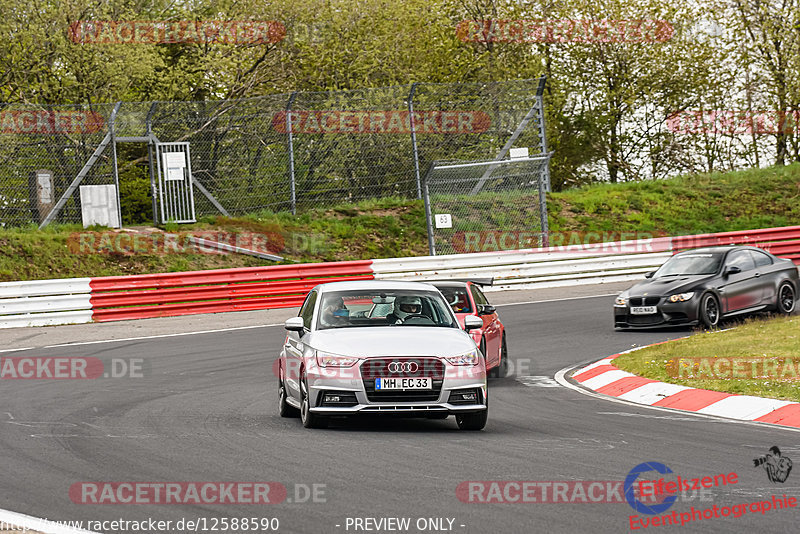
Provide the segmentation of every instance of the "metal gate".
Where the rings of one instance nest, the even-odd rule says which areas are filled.
[[[189,142],[172,142],[170,143],[155,143],[156,156],[160,222],[191,223],[196,221]]]

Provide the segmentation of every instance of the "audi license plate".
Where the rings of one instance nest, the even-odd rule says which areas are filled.
[[[432,378],[428,377],[421,378],[375,378],[375,390],[417,390],[432,389]]]
[[[640,306],[638,307],[631,307],[630,312],[635,315],[642,315],[653,314],[657,313],[657,306]]]

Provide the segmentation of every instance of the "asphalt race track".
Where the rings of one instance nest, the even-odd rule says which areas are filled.
[[[661,461],[684,479],[736,472],[739,483],[716,491],[704,501],[679,499],[672,509],[679,511],[771,499],[772,494],[800,497],[800,472],[792,472],[785,484],[770,483],[763,468],[754,468],[752,460],[777,444],[788,457],[800,461],[800,435],[794,431],[661,411],[597,399],[538,378],[522,383],[514,376],[490,381],[490,418],[485,432],[460,432],[452,417],[446,420],[356,420],[324,430],[305,430],[297,419],[281,419],[276,412],[276,384],[271,365],[285,336],[282,327],[265,327],[218,333],[32,350],[2,356],[86,356],[100,358],[144,358],[144,378],[91,380],[3,380],[0,391],[0,509],[60,520],[146,519],[171,520],[222,517],[278,517],[281,532],[321,533],[370,532],[346,527],[348,518],[408,517],[453,519],[453,533],[575,532],[629,532],[629,516],[636,512],[626,503],[461,503],[455,489],[463,481],[501,480],[544,481],[586,480],[621,481],[640,462]],[[558,370],[642,345],[686,335],[688,330],[614,332],[610,300],[609,296],[499,307],[506,326],[514,373],[552,378]],[[306,486],[324,483],[324,502],[286,502],[270,505],[78,505],[69,500],[69,486],[80,481],[276,481],[288,487],[290,501]],[[691,522],[682,529],[700,532],[796,532],[798,508]],[[663,526],[646,530],[667,531],[682,527]]]

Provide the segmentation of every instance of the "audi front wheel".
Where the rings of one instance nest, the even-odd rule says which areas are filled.
[[[328,425],[328,421],[326,417],[317,415],[311,412],[310,409],[309,390],[306,377],[304,375],[301,384],[301,397],[302,395],[300,414],[301,422],[305,428],[326,428]]]

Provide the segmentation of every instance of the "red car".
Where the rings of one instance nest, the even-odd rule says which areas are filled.
[[[507,347],[505,329],[494,307],[490,303],[479,287],[486,285],[492,285],[492,279],[473,279],[471,280],[453,280],[428,282],[438,288],[453,309],[463,330],[464,318],[469,315],[478,315],[483,321],[483,328],[471,330],[470,333],[486,359],[486,366],[490,377],[505,377],[508,373]]]

